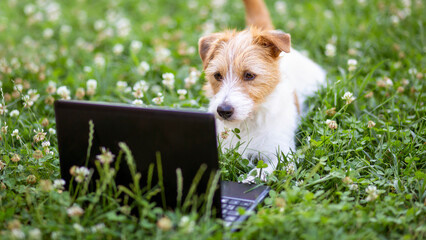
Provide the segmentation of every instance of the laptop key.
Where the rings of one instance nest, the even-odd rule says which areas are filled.
[[[227,209],[223,209],[222,212],[223,215],[227,213],[229,211]]]
[[[228,204],[237,205],[241,202],[238,200],[232,200],[228,202],[230,203]]]
[[[225,198],[223,198],[221,199],[221,203],[225,204],[223,203],[228,203],[229,199]]]
[[[228,210],[227,215],[234,216],[239,216],[239,213],[236,211],[229,211]]]
[[[234,205],[229,205],[225,207],[227,208],[226,209],[230,210],[234,210],[236,206]]]
[[[248,207],[252,205],[253,203],[252,202],[240,201],[242,202],[238,205],[244,207]]]
[[[230,222],[232,222],[236,220],[238,218],[235,216],[228,216],[223,220]]]

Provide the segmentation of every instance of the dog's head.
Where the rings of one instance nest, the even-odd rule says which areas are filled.
[[[251,115],[259,104],[263,102],[268,95],[274,90],[280,79],[278,63],[280,52],[290,52],[290,35],[282,32],[272,30],[268,31],[263,31],[253,28],[239,32],[233,31],[227,31],[220,33],[216,33],[203,37],[199,41],[199,53],[202,60],[207,81],[204,89],[207,95],[211,99],[209,110],[215,114],[217,118],[231,122],[239,122],[244,120]]]

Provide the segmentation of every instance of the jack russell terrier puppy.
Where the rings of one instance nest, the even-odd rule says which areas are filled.
[[[217,121],[218,134],[228,129],[238,128],[241,139],[229,137],[223,140],[222,146],[230,148],[239,141],[244,144],[239,149],[242,157],[251,160],[262,160],[269,166],[262,170],[261,179],[265,180],[267,175],[274,171],[278,163],[278,154],[282,153],[287,154],[295,149],[295,135],[298,119],[302,111],[303,103],[306,97],[315,93],[319,86],[325,83],[326,73],[321,67],[297,51],[290,47],[290,35],[274,29],[267,8],[262,0],[244,0],[246,12],[246,22],[249,28],[242,31],[229,30],[202,37],[199,41],[199,53],[202,60],[206,79],[204,89],[210,100],[209,111],[215,114]],[[255,178],[251,176],[246,181],[250,182]],[[257,174],[260,174],[260,170],[256,168]]]

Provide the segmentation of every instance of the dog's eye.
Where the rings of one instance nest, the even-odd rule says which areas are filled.
[[[214,74],[214,78],[218,81],[222,81],[223,80],[223,76],[218,72]]]
[[[257,76],[254,74],[249,72],[245,72],[244,75],[244,80],[248,81],[255,80],[253,79]]]

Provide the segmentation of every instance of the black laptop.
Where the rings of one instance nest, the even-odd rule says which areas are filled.
[[[151,200],[157,202],[159,206],[174,209],[178,203],[178,183],[182,190],[181,197],[187,195],[199,169],[205,169],[203,176],[197,180],[196,193],[207,198],[209,186],[213,187],[212,180],[219,170],[218,161],[217,142],[214,115],[205,112],[186,110],[176,110],[153,108],[146,108],[122,104],[116,104],[79,101],[57,100],[55,104],[56,122],[60,162],[62,178],[68,183],[72,178],[68,170],[73,166],[87,166],[96,170],[94,162],[102,147],[107,148],[117,157],[120,150],[119,143],[123,142],[129,147],[135,160],[137,171],[142,174],[139,186],[146,186],[149,171],[156,173],[150,166],[157,165],[160,156],[162,172],[162,184],[164,188],[164,199],[158,194]],[[214,193],[212,200],[212,212],[216,217],[221,218],[229,225],[234,222],[240,222],[247,218],[247,214],[239,215],[238,207],[251,211],[266,197],[269,191],[267,186],[252,185],[226,181],[222,181],[209,193]],[[128,186],[132,181],[126,161],[121,161],[120,167],[115,180],[116,184]],[[89,159],[87,163],[87,152],[89,144],[89,122],[93,123],[93,136]],[[159,180],[158,174],[153,174],[153,184]],[[177,169],[181,174],[181,181],[177,175]]]

